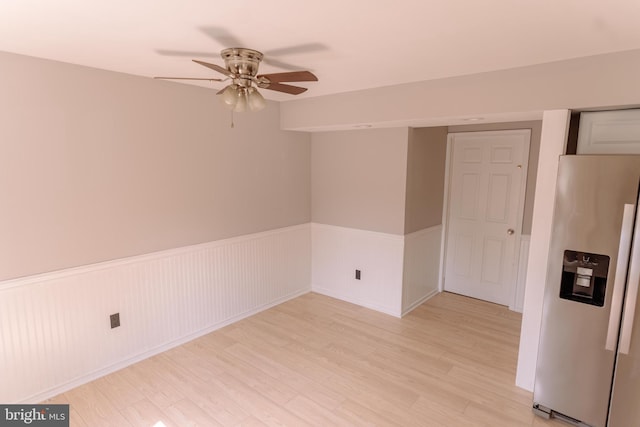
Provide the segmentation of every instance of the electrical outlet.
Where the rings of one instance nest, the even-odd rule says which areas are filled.
[[[361,280],[361,271],[357,269],[355,271],[355,279],[357,280]]]
[[[119,313],[115,313],[115,314],[110,315],[110,321],[111,329],[115,328],[120,326],[120,320]]]

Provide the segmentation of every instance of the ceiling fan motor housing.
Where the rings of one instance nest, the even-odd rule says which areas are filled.
[[[237,76],[234,80],[234,83],[242,87],[250,87],[253,80],[257,74],[259,65],[263,58],[263,54],[260,52],[255,50],[243,48],[229,48],[221,51],[221,57],[223,58],[226,67],[229,71]]]

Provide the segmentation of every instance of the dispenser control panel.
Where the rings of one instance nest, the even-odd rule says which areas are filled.
[[[571,300],[578,302],[602,307],[604,304],[609,266],[610,256],[570,250],[564,250],[563,266],[560,289],[560,298]]]

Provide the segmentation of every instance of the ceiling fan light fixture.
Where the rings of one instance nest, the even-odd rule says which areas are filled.
[[[249,87],[247,90],[247,94],[249,109],[253,112],[263,110],[266,106],[266,102],[264,98],[255,87]]]
[[[238,86],[235,84],[231,84],[226,87],[221,93],[221,99],[224,105],[228,108],[232,110],[234,109],[237,103],[238,99]]]
[[[221,91],[220,94],[222,103],[229,109],[235,112],[244,112],[249,111],[254,112],[262,110],[266,107],[266,102],[264,98],[255,87],[251,86],[247,88],[236,84],[231,84]]]
[[[231,48],[222,50],[221,55],[225,62],[225,67],[195,59],[192,60],[198,64],[213,70],[225,76],[225,79],[181,77],[156,77],[163,79],[222,81],[231,80],[233,83],[216,92],[224,106],[234,112],[259,111],[266,107],[266,101],[258,89],[265,89],[294,95],[298,95],[305,92],[308,88],[287,84],[291,82],[303,82],[318,81],[317,77],[309,71],[293,71],[258,75],[258,69],[263,57],[262,53],[253,49],[241,48]]]
[[[239,86],[236,90],[236,102],[233,111],[240,113],[248,111],[248,102],[247,89]]]

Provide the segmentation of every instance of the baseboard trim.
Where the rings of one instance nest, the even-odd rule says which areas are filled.
[[[360,306],[390,315],[394,317],[401,318],[402,314],[398,311],[388,307],[381,306],[377,304],[371,303],[367,301],[359,300],[332,290],[317,286],[312,284],[311,291],[319,294],[338,299]]]
[[[412,304],[402,312],[402,317],[403,317],[428,300],[441,292],[437,289],[435,289],[430,292],[417,301]]]

